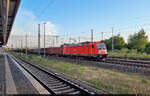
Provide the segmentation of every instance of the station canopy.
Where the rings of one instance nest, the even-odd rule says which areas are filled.
[[[11,31],[12,30],[12,26],[13,26],[16,15],[17,12],[19,7],[20,3],[21,0],[0,0],[0,45],[6,45]]]

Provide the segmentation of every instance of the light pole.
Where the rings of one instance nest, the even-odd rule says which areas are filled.
[[[44,24],[44,58],[45,56],[45,29],[46,21]]]
[[[40,24],[38,24],[38,52],[40,56]]]
[[[28,48],[27,41],[27,31],[26,34],[26,59],[27,57],[27,46]]]
[[[44,58],[46,53],[45,48],[45,25],[50,23],[48,22],[43,23],[44,25]]]
[[[103,42],[103,33],[105,32],[101,32],[102,39],[101,39]]]
[[[93,29],[91,29],[91,41],[93,44]]]

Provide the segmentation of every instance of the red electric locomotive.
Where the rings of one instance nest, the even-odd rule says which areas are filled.
[[[65,55],[79,56],[90,57],[99,58],[103,58],[107,57],[107,49],[105,45],[105,43],[101,42],[92,42],[94,43],[89,42],[86,42],[77,44],[64,45],[62,54]]]

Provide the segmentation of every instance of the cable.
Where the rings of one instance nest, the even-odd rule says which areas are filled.
[[[46,7],[42,10],[38,16],[38,17],[42,16],[47,9],[54,3],[54,0],[51,0]]]

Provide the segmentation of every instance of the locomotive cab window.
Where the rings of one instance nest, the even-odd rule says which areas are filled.
[[[94,48],[94,45],[91,45],[91,48]]]
[[[105,44],[97,44],[98,49],[106,49],[106,48]]]

